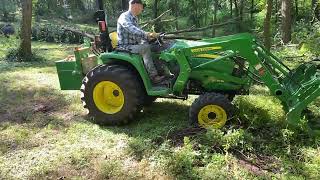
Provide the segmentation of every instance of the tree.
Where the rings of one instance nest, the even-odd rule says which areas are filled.
[[[123,11],[126,11],[128,8],[129,3],[128,0],[121,0],[122,8]]]
[[[213,20],[213,24],[217,24],[217,18],[218,4],[219,3],[218,0],[215,0],[214,3],[214,9]],[[215,37],[216,33],[216,28],[214,27],[212,31],[212,36]]]
[[[282,0],[281,9],[281,22],[282,36],[282,40],[284,44],[288,43],[291,39],[291,30],[292,20],[291,13],[292,1],[290,0]]]
[[[229,0],[230,8],[230,16],[232,19],[233,15],[233,0]]]
[[[243,10],[244,0],[234,0],[235,8],[235,14],[238,19],[237,20],[237,24],[236,22],[237,26],[238,32],[241,32],[242,30],[241,24],[243,19]]]
[[[275,1],[275,19],[274,17],[275,21],[274,21],[276,25],[278,23],[279,11],[279,6],[278,2],[280,1],[276,0]]]
[[[154,19],[158,17],[158,13],[159,9],[158,10],[158,5],[160,1],[161,0],[154,0],[153,9],[153,17]],[[160,31],[160,26],[158,22],[156,22],[154,28],[155,26],[155,31],[158,32]]]
[[[252,22],[253,21],[254,7],[254,2],[255,4],[254,0],[251,0],[250,16]]]
[[[22,14],[21,31],[20,38],[21,36],[21,41],[19,51],[20,57],[24,60],[28,60],[29,56],[30,58],[32,54],[31,49],[31,29],[32,11],[32,0],[23,0],[21,1],[22,5]]]
[[[299,15],[299,9],[298,0],[295,0],[295,19],[297,19]]]
[[[199,12],[201,7],[199,7],[200,2],[196,0],[188,0],[189,6],[189,17],[192,23],[195,27],[200,27],[200,21],[201,19],[200,12]]]
[[[272,6],[273,1],[271,0],[267,0],[267,9],[266,16],[264,22],[264,30],[263,34],[264,38],[264,44],[267,49],[270,50],[271,46],[271,18],[272,8],[273,4]]]

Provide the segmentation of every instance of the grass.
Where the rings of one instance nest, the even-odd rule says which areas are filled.
[[[128,125],[116,127],[110,126],[99,126],[88,121],[87,112],[82,108],[79,91],[61,91],[54,64],[55,60],[61,59],[72,53],[73,46],[38,42],[33,42],[34,51],[47,60],[43,62],[15,63],[0,61],[0,179],[56,179],[60,178],[77,179],[272,179],[320,179],[320,139],[309,137],[305,132],[295,132],[286,128],[284,114],[279,101],[270,95],[268,90],[262,86],[254,86],[250,91],[252,95],[235,97],[234,104],[239,107],[239,117],[231,122],[223,129],[210,131],[193,137],[183,137],[179,143],[172,140],[172,134],[179,133],[179,129],[188,128],[188,109],[195,97],[192,97],[186,101],[159,99],[151,106],[145,109],[133,122]],[[16,43],[14,39],[1,39],[0,58],[3,57],[11,43]],[[318,99],[310,108],[314,117],[319,119],[320,100]]]

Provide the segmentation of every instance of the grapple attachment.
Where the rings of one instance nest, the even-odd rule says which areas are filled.
[[[263,69],[262,73],[261,78],[269,88],[271,91],[271,93],[281,100],[283,106],[286,113],[286,117],[290,125],[297,126],[301,119],[302,114],[309,104],[315,100],[320,96],[320,60],[317,59],[307,63],[302,64],[297,68],[292,70],[282,63],[282,61],[268,51],[261,45],[255,45],[254,49],[258,58],[257,59],[258,65],[254,66],[261,68],[259,70]]]
[[[287,101],[287,105],[288,109],[287,116],[288,121],[292,124],[296,124],[299,122],[301,115],[303,111],[309,104],[320,96],[320,69],[319,60],[315,60],[301,65],[298,68],[290,72],[288,77],[284,78],[284,84],[291,95]]]

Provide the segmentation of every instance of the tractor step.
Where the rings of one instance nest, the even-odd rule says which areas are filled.
[[[148,94],[152,96],[164,96],[169,94],[170,93],[170,89],[168,87],[160,86],[155,86],[151,88]]]

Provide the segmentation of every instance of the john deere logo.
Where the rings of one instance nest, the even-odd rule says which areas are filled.
[[[191,49],[191,52],[194,53],[203,52],[213,50],[219,50],[223,48],[220,46],[213,46],[211,47],[207,47],[201,48]]]
[[[200,54],[193,57],[202,58],[215,59],[219,57],[220,57],[220,55],[212,54]]]

